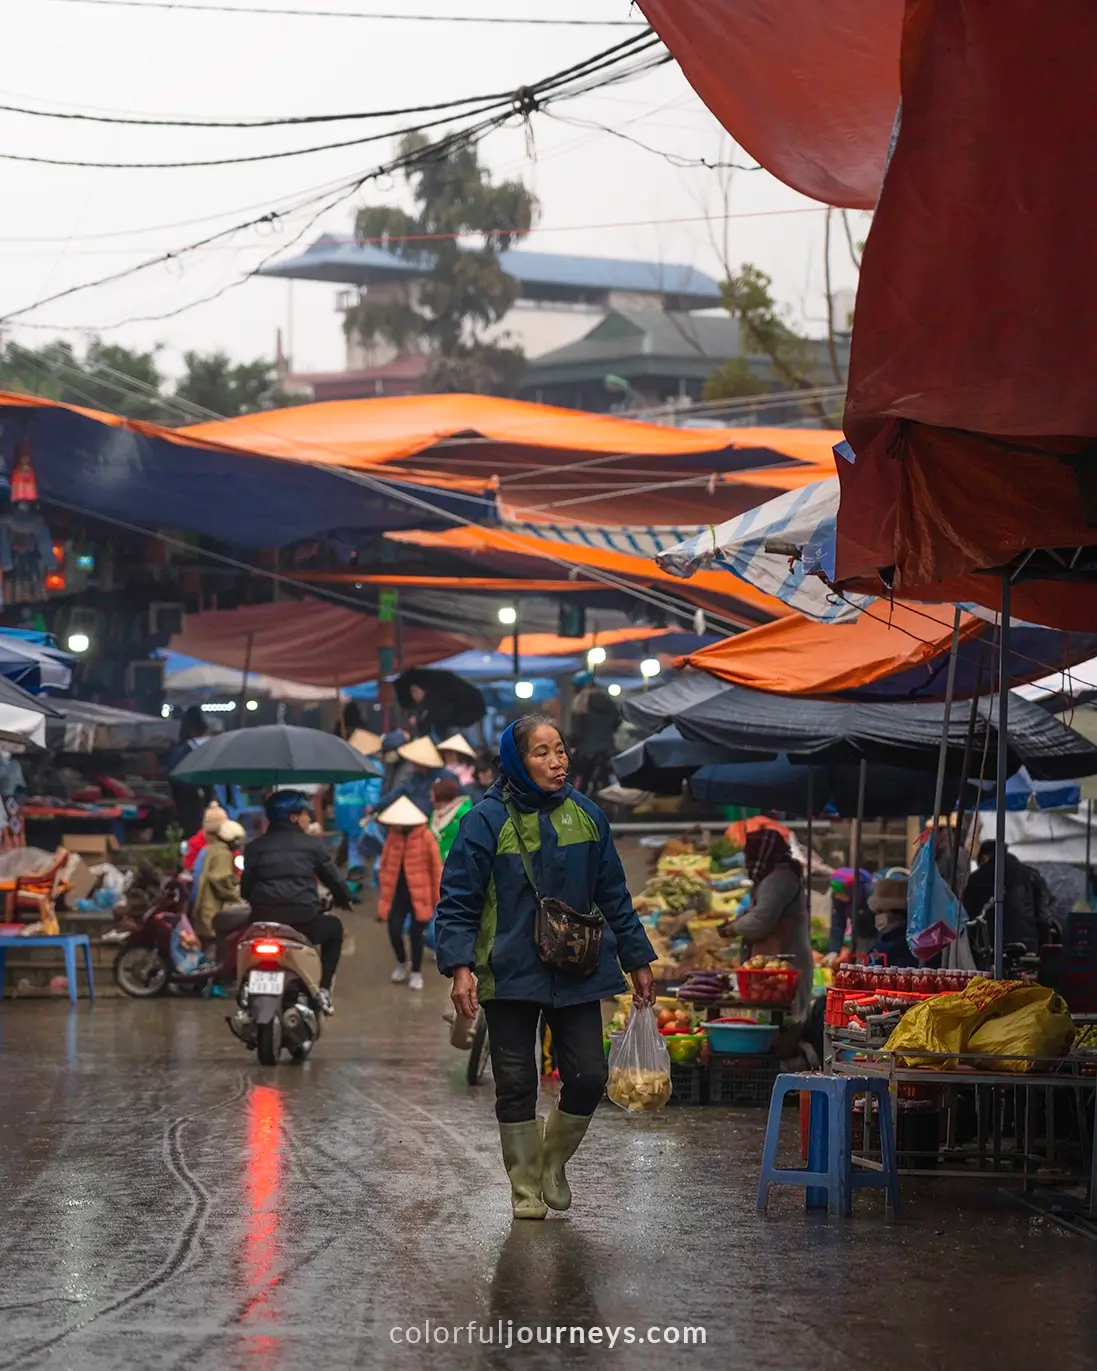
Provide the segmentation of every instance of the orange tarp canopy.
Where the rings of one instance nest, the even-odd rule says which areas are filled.
[[[623,643],[652,640],[656,642],[660,637],[680,634],[683,630],[637,626],[596,633],[590,633],[580,638],[566,638],[550,633],[535,633],[519,634],[519,656],[569,656],[587,652],[595,646],[607,648]],[[501,640],[498,646],[498,652],[505,655],[514,653],[514,640],[512,635]]]
[[[796,615],[701,649],[676,664],[702,670],[731,683],[770,693],[796,696],[830,695],[850,691],[933,660],[949,650],[955,614],[953,605],[878,605],[880,619],[865,614],[849,624],[821,623]],[[976,636],[986,628],[985,622],[966,614],[961,619],[961,642]]]
[[[202,613],[186,617],[182,632],[171,639],[170,650],[222,666],[316,686],[346,686],[378,678],[380,670],[380,631],[377,618],[311,598]],[[404,624],[401,643],[404,666],[423,665],[457,654],[473,645],[467,637]]]
[[[771,447],[791,460],[808,460],[819,448],[809,431],[770,429],[679,428],[483,395],[431,394],[415,396],[326,402],[258,413],[180,429],[182,436],[262,453],[364,468],[402,461],[442,444],[452,444],[447,455],[460,466],[460,449],[471,439],[515,447],[604,455],[626,454],[670,458],[711,454],[728,450]]]
[[[737,143],[776,177],[813,199],[848,208],[872,209],[878,195],[899,98],[899,62],[903,0],[638,0],[640,9],[673,54],[693,88]]]
[[[424,547],[458,552],[491,553],[559,561],[569,565],[604,571],[618,577],[667,587],[675,595],[706,607],[730,620],[748,625],[762,617],[785,617],[793,613],[782,602],[723,572],[698,572],[687,581],[664,572],[648,559],[599,548],[562,543],[509,529],[461,527],[439,532],[397,531],[387,535],[391,539]],[[735,605],[747,607],[753,614],[749,618],[736,611]]]

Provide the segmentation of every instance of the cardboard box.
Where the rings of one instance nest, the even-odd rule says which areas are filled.
[[[88,864],[78,855],[73,854],[66,868],[64,878],[68,886],[64,896],[66,908],[71,910],[75,909],[79,900],[88,898],[99,883],[100,877],[93,874]]]
[[[100,834],[66,834],[62,836],[61,845],[68,851],[92,858],[97,862],[120,850],[120,845],[114,835],[109,833]]]

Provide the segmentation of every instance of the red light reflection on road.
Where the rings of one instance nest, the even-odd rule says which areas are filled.
[[[249,1299],[240,1319],[241,1326],[255,1330],[243,1343],[244,1364],[269,1366],[282,1341],[273,1327],[279,1318],[272,1299],[281,1279],[279,1269],[283,1248],[281,1238],[282,1133],[284,1102],[280,1091],[270,1086],[254,1086],[248,1097],[247,1140],[244,1173],[247,1225],[239,1253],[242,1282]]]

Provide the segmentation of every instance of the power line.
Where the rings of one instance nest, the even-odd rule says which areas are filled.
[[[468,105],[491,101],[505,101],[512,98],[512,92],[498,92],[478,97],[466,97],[442,102],[385,110],[247,119],[205,119],[108,115],[83,111],[49,110],[20,105],[0,104],[0,111],[33,117],[58,120],[139,127],[234,129],[265,128],[404,117],[425,113],[456,110]]]
[[[391,162],[351,180],[311,219],[310,225],[341,200],[346,199],[369,180],[417,165],[443,159],[456,148],[464,146],[507,121],[517,104],[526,117],[547,102],[574,97],[575,88],[568,88],[568,79],[574,76],[581,82],[600,72],[599,84],[607,84],[621,78],[621,72],[611,70],[635,51],[637,39],[628,39],[519,91],[516,100],[504,110],[491,113],[479,123],[446,136],[434,143],[399,156]],[[0,324],[32,312],[45,305],[91,288],[110,283],[180,258],[239,231],[263,223],[272,225],[287,215],[282,211],[269,211],[248,221],[217,232],[177,250],[161,253],[142,262],[92,281],[69,287],[0,317]],[[134,317],[106,327],[119,327],[127,323],[155,321],[175,316],[198,304],[209,302],[250,278],[284,248],[285,244],[279,244],[277,249],[248,273],[209,296],[159,315]],[[309,207],[306,201],[291,213]],[[646,39],[643,47],[652,46]]]
[[[823,207],[806,207],[787,210],[777,210],[696,216],[678,216],[665,218],[564,225],[537,225],[535,233],[585,232],[724,221],[740,218],[823,212]],[[363,236],[347,235],[344,241],[346,246],[362,246],[420,242],[451,241],[474,237],[510,236],[512,229],[488,229],[476,234],[461,232]],[[141,251],[139,246],[128,248],[78,249],[66,255],[126,255]],[[0,244],[29,242],[64,243],[71,241],[67,238],[23,239],[0,239]],[[223,250],[242,251],[266,245],[258,243],[225,243],[218,246]],[[5,253],[7,257],[32,257],[52,255],[52,249],[41,251]],[[742,404],[747,408],[771,397],[763,395],[755,397],[744,397]],[[674,412],[674,406],[659,406],[642,412]],[[796,396],[814,395],[818,392],[799,390],[791,393]],[[698,408],[725,404],[719,401],[699,403]],[[822,388],[829,391],[844,390],[844,386]]]
[[[646,25],[638,21],[615,19],[600,20],[596,19],[476,15],[450,15],[384,12],[364,12],[333,10],[307,10],[289,7],[183,3],[175,0],[53,0],[54,3],[75,3],[105,7],[222,14],[282,16],[305,18],[498,25],[507,26],[588,27],[643,29]]]
[[[504,111],[526,117],[559,94],[566,83],[573,80],[578,84],[568,93],[569,98],[630,77],[671,60],[656,35],[646,26],[638,36],[622,41],[535,84],[501,97],[482,97],[475,108],[463,110],[464,116],[471,117]],[[236,157],[152,162],[54,158],[37,155],[0,152],[0,159],[22,163],[76,168],[113,170],[192,169],[259,163],[361,146],[394,136],[391,130],[355,138],[301,148]],[[437,127],[450,121],[447,115],[417,125],[411,132]],[[620,63],[633,57],[642,59],[631,67],[620,70]],[[600,75],[616,67],[617,71],[606,79]]]
[[[549,113],[549,117],[562,124],[608,134],[661,158],[674,167],[680,169],[704,168],[710,170],[735,170],[752,172],[760,171],[764,168],[758,163],[748,165],[724,161],[711,161],[702,157],[690,157],[656,148],[631,135],[625,133],[620,129],[595,121]]]

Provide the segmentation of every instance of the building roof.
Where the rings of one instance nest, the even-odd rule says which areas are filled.
[[[548,253],[514,249],[500,254],[501,266],[525,288],[524,293],[542,294],[554,290],[595,294],[614,291],[673,296],[691,307],[720,304],[719,283],[695,268],[681,264]],[[411,279],[429,270],[430,258],[425,254],[417,260],[399,256],[378,245],[357,243],[352,237],[323,235],[302,254],[262,268],[260,275],[293,279],[306,279],[353,285],[397,279]]]
[[[581,339],[531,360],[523,379],[524,388],[543,380],[579,379],[593,373],[603,374],[627,363],[632,374],[661,374],[669,368],[677,375],[695,374],[705,378],[729,359],[742,355],[738,321],[726,316],[702,316],[656,310],[612,311]]]

